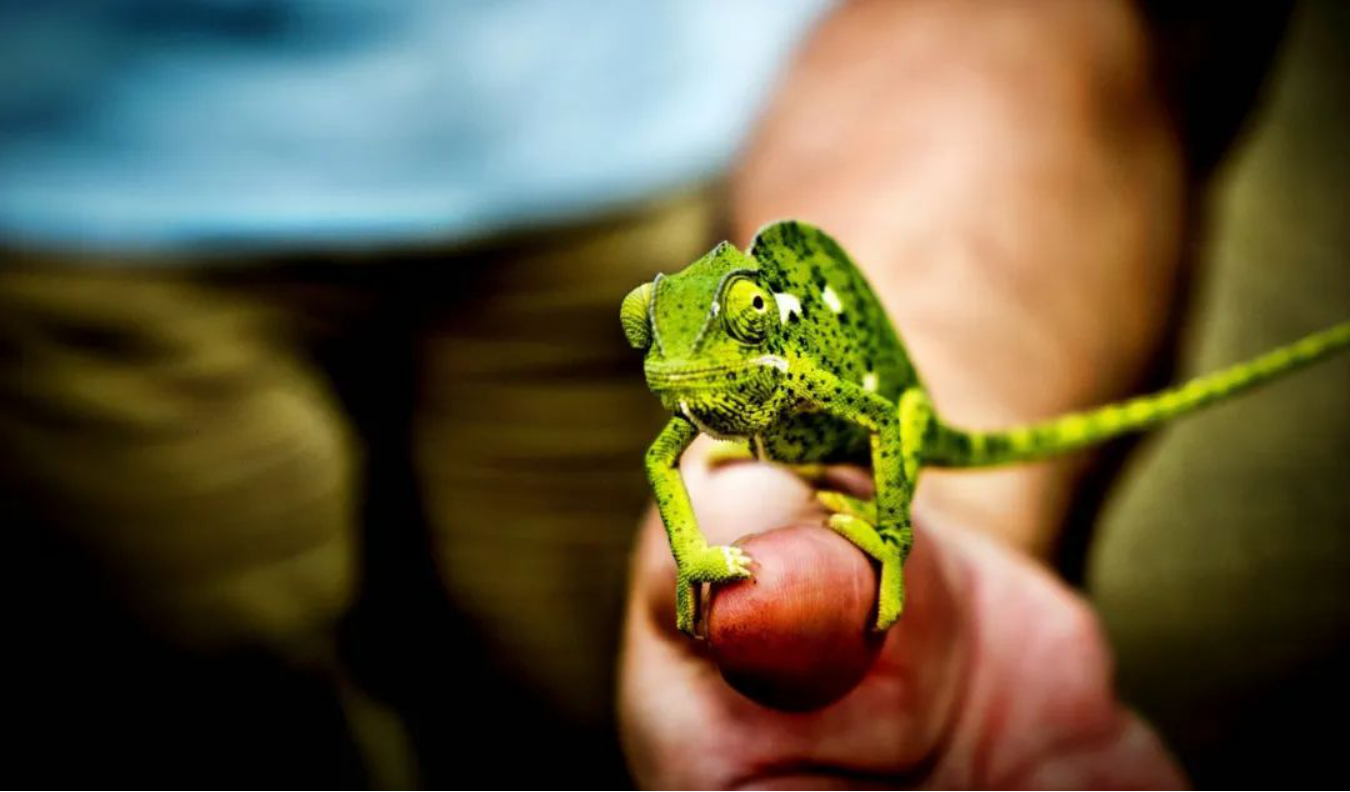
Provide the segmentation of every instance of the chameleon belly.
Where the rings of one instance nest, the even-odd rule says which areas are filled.
[[[783,420],[781,425],[759,436],[757,451],[767,460],[786,464],[847,463],[866,465],[869,461],[869,434],[865,430],[824,413],[797,414]]]

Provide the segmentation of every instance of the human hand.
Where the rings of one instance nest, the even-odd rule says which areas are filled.
[[[874,571],[859,550],[823,527],[809,487],[786,471],[752,463],[709,470],[697,462],[697,445],[682,466],[702,528],[711,543],[769,530],[746,541],[758,565],[756,578],[720,589],[710,602],[708,643],[691,641],[674,629],[674,567],[658,517],[646,519],[635,556],[620,671],[620,712],[624,747],[639,785],[658,788],[939,786],[954,787],[1177,787],[1185,781],[1152,732],[1117,701],[1112,686],[1109,654],[1088,605],[1032,562],[969,530],[925,525],[919,514],[916,547],[906,567],[909,606],[900,622],[875,643],[864,637],[875,592]],[[783,711],[844,692],[843,698],[814,711]],[[717,671],[727,674],[759,701],[737,692]]]

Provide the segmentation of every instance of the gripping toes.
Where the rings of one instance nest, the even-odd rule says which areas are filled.
[[[752,558],[740,548],[732,546],[713,546],[705,548],[690,556],[679,566],[677,586],[677,626],[682,632],[696,636],[699,593],[703,583],[718,583],[752,577]]]
[[[738,546],[712,546],[703,550],[689,560],[687,567],[688,580],[699,582],[722,582],[746,578],[753,574],[751,566],[752,558]]]

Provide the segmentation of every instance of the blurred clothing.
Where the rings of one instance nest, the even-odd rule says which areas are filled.
[[[1099,525],[1088,582],[1117,655],[1121,694],[1160,730],[1201,788],[1320,787],[1344,777],[1343,731],[1327,721],[1350,708],[1350,429],[1350,355],[1342,354],[1260,390],[1165,428],[1144,443]],[[1346,223],[1346,197],[1350,192],[1350,47],[1350,4],[1319,0],[1300,6],[1249,139],[1228,164],[1212,207],[1212,235],[1202,254],[1205,276],[1197,288],[1178,379],[1210,371],[1350,317],[1350,223]]]
[[[384,249],[380,253],[179,260],[176,269],[139,267],[137,258],[18,257],[0,276],[0,520],[8,530],[6,710],[27,727],[6,744],[22,769],[40,771],[51,785],[112,778],[128,784],[326,785],[463,786],[466,772],[493,768],[492,787],[625,786],[612,720],[614,662],[631,530],[649,496],[640,458],[664,420],[617,325],[615,304],[632,285],[678,268],[704,252],[718,234],[716,192],[705,188],[587,224],[469,249]]]
[[[630,532],[648,497],[640,460],[662,419],[614,319],[618,300],[635,284],[685,265],[717,240],[717,189],[706,186],[725,169],[792,49],[828,0],[702,2],[193,0],[0,0],[0,512],[17,570],[7,578],[8,711],[27,726],[9,753],[52,783],[108,779],[151,785],[407,785],[462,786],[464,769],[494,768],[494,786],[625,785],[612,722],[614,657]]]
[[[478,238],[507,229],[581,219],[653,195],[708,180],[727,166],[788,56],[829,0],[600,0],[384,0],[377,2],[314,0],[0,0],[0,235],[11,244],[49,248],[164,250],[429,242]],[[184,259],[162,258],[153,263],[182,266]]]

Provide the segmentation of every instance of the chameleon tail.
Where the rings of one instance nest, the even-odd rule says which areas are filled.
[[[1094,445],[1123,434],[1143,430],[1268,381],[1350,345],[1350,320],[1245,362],[1163,391],[1033,424],[992,432],[966,432],[937,422],[935,435],[925,457],[925,464],[942,467],[969,467],[990,466],[1038,459]]]

